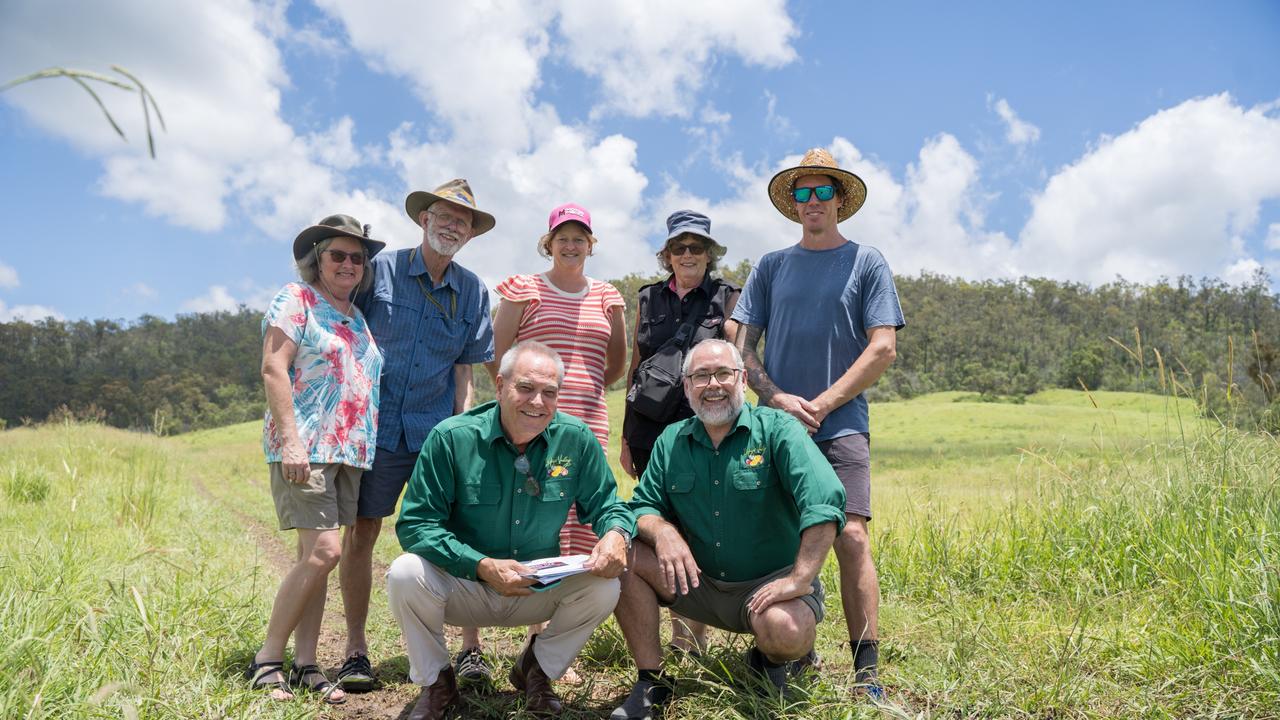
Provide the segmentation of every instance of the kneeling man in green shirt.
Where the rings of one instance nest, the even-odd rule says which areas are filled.
[[[785,690],[788,669],[813,663],[816,627],[825,614],[819,571],[844,520],[845,493],[840,482],[800,422],[786,413],[745,403],[742,357],[731,343],[708,339],[695,346],[685,359],[683,389],[696,416],[669,426],[656,442],[647,468],[630,503],[637,516],[638,540],[615,613],[638,669],[638,679],[626,701],[610,717],[622,720],[651,718],[670,698],[674,682],[660,674],[659,606],[666,606],[683,616],[733,632],[755,635],[747,663],[773,688]]]
[[[564,673],[596,627],[614,610],[635,524],[631,510],[617,498],[615,481],[598,441],[584,422],[555,410],[565,367],[557,354],[543,344],[525,341],[514,346],[502,357],[496,384],[497,400],[441,422],[428,434],[404,497],[396,529],[404,554],[394,561],[387,575],[389,605],[405,637],[412,681],[424,688],[409,718],[441,718],[459,697],[444,634],[444,624],[466,627],[525,626],[550,621],[544,630],[527,641],[510,672],[511,683],[526,696],[526,712],[541,716],[559,716],[562,706],[550,683]],[[600,538],[586,564],[590,572],[572,576],[535,593],[524,561],[559,555],[559,530],[574,502],[581,520],[590,523]]]

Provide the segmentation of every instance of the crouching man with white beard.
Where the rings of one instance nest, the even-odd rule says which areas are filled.
[[[843,486],[800,422],[785,412],[745,404],[742,357],[731,343],[707,339],[693,348],[684,362],[684,391],[696,416],[669,426],[655,444],[650,461],[629,504],[637,517],[637,537],[615,614],[637,666],[638,677],[630,695],[610,716],[616,720],[650,719],[671,697],[674,681],[660,673],[659,606],[668,607],[683,616],[727,631],[754,634],[755,643],[746,660],[768,687],[784,691],[790,670],[813,665],[817,623],[823,619],[823,589],[817,575],[845,519]]]

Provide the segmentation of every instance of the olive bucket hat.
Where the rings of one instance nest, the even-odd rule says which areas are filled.
[[[324,218],[317,223],[303,230],[294,240],[293,251],[295,260],[300,260],[319,242],[332,237],[348,237],[358,240],[362,243],[370,259],[385,247],[386,243],[369,237],[370,225],[362,224],[352,216],[341,214],[336,214]]]

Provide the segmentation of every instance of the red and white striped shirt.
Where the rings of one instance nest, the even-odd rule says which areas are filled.
[[[565,377],[560,390],[558,409],[582,420],[589,426],[604,450],[608,450],[609,422],[604,392],[604,375],[607,350],[611,334],[611,313],[623,311],[624,299],[611,284],[588,278],[587,288],[577,293],[570,293],[556,287],[543,275],[512,275],[497,286],[496,292],[507,301],[526,304],[517,330],[516,341],[533,340],[545,344],[559,354],[565,366]],[[587,554],[598,540],[589,526],[577,523],[576,508],[571,508],[567,522],[561,533],[561,553],[566,554]]]

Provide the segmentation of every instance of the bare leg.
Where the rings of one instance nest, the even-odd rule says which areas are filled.
[[[621,593],[614,613],[638,669],[647,670],[659,670],[662,659],[659,634],[659,591],[665,596],[664,581],[653,548],[638,541],[633,547],[633,555],[629,565],[630,571],[621,575]]]
[[[707,635],[707,626],[703,623],[686,618],[674,612],[670,612],[672,639],[672,644],[675,648],[689,652],[705,652],[708,646]]]
[[[298,529],[298,559],[283,579],[274,602],[263,646],[255,656],[255,662],[282,659],[289,636],[297,630],[296,662],[308,660],[302,653],[310,653],[310,662],[314,662],[320,619],[322,615],[328,575],[339,561],[341,549],[337,530]],[[319,613],[314,611],[317,593],[319,597]],[[309,612],[315,615],[314,619],[307,617],[304,627],[304,618]]]
[[[482,648],[482,642],[478,628],[470,627],[461,628],[462,634],[462,649]]]
[[[757,645],[768,660],[775,663],[781,663],[797,659],[805,655],[813,646],[816,639],[816,619],[813,612],[802,600],[794,599],[770,605],[764,612],[750,616]]]
[[[850,639],[855,643],[861,640],[878,640],[878,613],[879,593],[878,578],[871,554],[866,519],[855,515],[847,515],[846,526],[836,539],[834,545],[840,572],[840,584],[843,607]]]
[[[370,518],[358,517],[355,525],[347,529],[343,537],[341,562],[339,568],[340,582],[347,627],[347,641],[344,658],[356,653],[369,654],[365,630],[368,614],[372,581],[372,561],[374,549],[382,527],[382,518]]]

